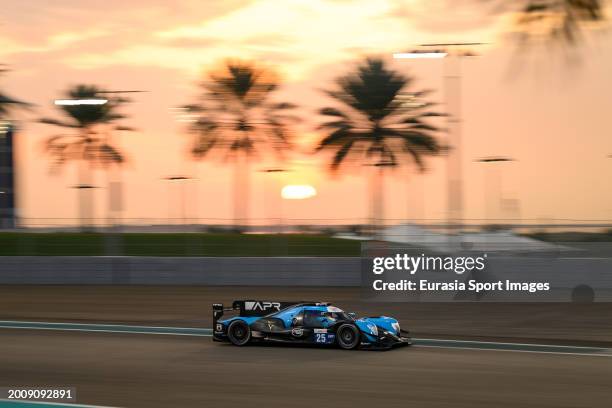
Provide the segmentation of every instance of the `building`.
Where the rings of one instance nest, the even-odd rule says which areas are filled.
[[[15,207],[15,176],[14,165],[13,144],[14,128],[9,121],[0,121],[0,229],[12,229],[16,227],[17,223],[16,219],[17,217]]]

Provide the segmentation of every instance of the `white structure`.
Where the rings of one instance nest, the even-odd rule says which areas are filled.
[[[426,249],[446,252],[462,248],[471,250],[496,252],[503,251],[535,252],[540,251],[555,251],[559,246],[515,234],[509,231],[505,231],[462,233],[454,239],[447,234],[435,232],[412,224],[401,224],[385,228],[380,234],[384,241],[401,244],[405,244]]]

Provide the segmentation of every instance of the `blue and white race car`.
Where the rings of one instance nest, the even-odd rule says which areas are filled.
[[[232,308],[224,308],[222,304],[213,304],[213,341],[230,342],[240,347],[255,342],[266,342],[312,344],[338,346],[344,349],[366,348],[371,349],[388,349],[412,344],[410,338],[405,336],[408,332],[400,329],[399,323],[396,319],[384,316],[359,318],[353,313],[347,313],[329,303],[315,302],[290,302],[243,300],[233,301]],[[234,312],[239,311],[238,315],[223,319],[224,312]]]

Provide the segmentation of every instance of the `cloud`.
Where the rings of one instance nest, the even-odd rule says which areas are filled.
[[[196,24],[222,15],[236,8],[249,4],[253,0],[227,0],[216,2],[206,2],[191,0],[109,0],[101,2],[74,0],[63,0],[59,2],[50,2],[46,0],[4,0],[0,19],[0,56],[26,52],[55,51],[62,48],[66,49],[78,42],[83,42],[103,34],[107,35],[106,51],[115,51],[131,44],[149,41],[152,34],[157,31],[170,29],[181,24]]]
[[[474,31],[474,27],[480,27],[492,24],[491,15],[485,11],[488,7],[487,0],[435,0],[425,1],[403,0],[396,0],[390,14],[390,16],[406,21],[416,28],[427,32],[460,33],[466,31]],[[452,9],[452,13],[447,12]]]
[[[0,57],[7,57],[14,54],[27,53],[50,53],[70,48],[80,43],[86,42],[92,39],[103,37],[108,35],[108,31],[100,29],[91,29],[78,32],[65,31],[56,33],[48,37],[41,43],[35,44],[31,44],[8,38],[0,39]]]
[[[225,40],[221,38],[209,37],[204,38],[174,38],[162,41],[163,45],[174,48],[203,48],[217,45],[221,44],[225,42]]]
[[[386,15],[390,9],[387,1],[383,0],[376,2],[357,0],[342,2],[287,0],[281,8],[276,0],[261,0],[247,4],[231,11],[194,24],[184,23],[168,28],[160,28],[151,33],[148,39],[102,55],[97,53],[81,53],[70,56],[64,62],[84,68],[113,64],[138,65],[142,66],[153,65],[176,68],[192,74],[199,72],[202,65],[208,66],[220,59],[235,57],[260,59],[274,63],[292,61],[292,65],[285,68],[287,76],[293,78],[302,77],[319,65],[350,56],[349,46],[357,46],[374,51],[390,52],[394,45],[405,41],[406,27],[394,26],[387,21],[376,21],[373,17]],[[201,48],[195,54],[194,48]]]
[[[280,7],[278,0],[208,2],[206,7],[193,0],[179,0],[171,9],[168,1],[152,0],[144,7],[145,0],[130,1],[126,7],[84,7],[78,2],[69,0],[61,6],[50,6],[46,17],[28,17],[44,19],[54,28],[41,28],[42,32],[47,32],[44,43],[29,44],[30,37],[12,37],[7,48],[13,52],[47,52],[46,58],[81,70],[115,66],[156,67],[178,70],[193,77],[200,75],[203,70],[226,58],[257,59],[267,63],[278,64],[283,77],[293,81],[305,79],[320,66],[369,54],[388,54],[422,42],[447,40],[447,33],[428,32],[418,16],[439,13],[450,5],[444,0],[432,3],[419,0],[398,1],[394,0],[347,0],[330,2],[326,0],[285,0]],[[465,36],[483,41],[483,37],[490,38],[490,29],[465,30]],[[448,19],[438,18],[428,25],[447,25]],[[469,0],[457,0],[467,4]],[[74,22],[67,26],[66,21]]]

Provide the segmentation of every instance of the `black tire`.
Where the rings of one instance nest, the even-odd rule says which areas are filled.
[[[242,346],[247,345],[251,338],[251,331],[248,325],[244,321],[240,320],[234,320],[229,326],[227,332],[228,337],[231,343],[237,346]]]
[[[347,350],[354,349],[359,345],[360,341],[360,335],[359,331],[355,326],[351,324],[345,323],[338,327],[336,332],[337,342],[340,347]]]

